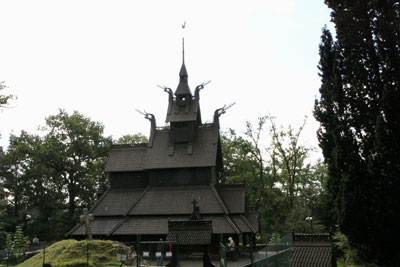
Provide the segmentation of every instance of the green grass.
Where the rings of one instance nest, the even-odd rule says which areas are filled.
[[[102,266],[120,266],[121,262],[117,262],[117,253],[121,254],[123,253],[128,254],[129,250],[130,249],[123,244],[115,241],[94,240],[90,241],[63,240],[52,245],[46,249],[46,259],[45,263],[49,263],[54,267],[86,267],[87,259],[86,247],[88,241],[89,249],[89,266],[95,267]],[[43,261],[43,251],[22,263],[17,265],[17,267],[42,267]]]

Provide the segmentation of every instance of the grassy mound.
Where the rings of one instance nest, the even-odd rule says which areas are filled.
[[[94,240],[90,241],[63,240],[52,245],[46,249],[46,258],[45,263],[49,263],[54,267],[82,267],[87,266],[87,242],[89,249],[89,266],[120,266],[121,262],[117,262],[117,254],[128,254],[129,250],[130,249],[123,244],[115,241]],[[42,267],[43,261],[43,251],[38,254],[16,266],[18,267]]]

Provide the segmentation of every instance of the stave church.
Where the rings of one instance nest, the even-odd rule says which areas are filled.
[[[225,113],[226,107],[214,111],[213,123],[202,123],[200,104],[200,92],[206,84],[195,87],[194,95],[189,87],[188,76],[183,54],[183,60],[179,75],[179,84],[174,92],[169,88],[164,87],[164,91],[168,94],[168,107],[166,111],[166,127],[157,127],[154,115],[148,113],[144,114],[151,124],[148,143],[133,145],[112,145],[104,170],[109,176],[109,185],[89,212],[93,215],[91,230],[94,238],[124,241],[135,241],[139,234],[142,240],[168,240],[172,232],[182,229],[189,233],[186,237],[187,244],[206,243],[217,248],[221,237],[226,240],[230,235],[239,243],[239,235],[244,244],[250,242],[259,229],[258,214],[256,210],[246,205],[245,189],[243,184],[227,185],[219,182],[223,166],[223,161],[220,136],[220,116]],[[86,237],[85,224],[78,224],[66,234],[71,237],[82,238]]]

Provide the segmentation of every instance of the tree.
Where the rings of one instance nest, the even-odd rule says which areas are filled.
[[[221,135],[221,140],[223,155],[223,162],[224,168],[222,172],[221,183],[244,183],[246,194],[246,204],[249,206],[257,206],[260,214],[260,231],[263,238],[268,238],[268,234],[275,232],[281,233],[279,227],[281,219],[280,212],[285,209],[281,207],[282,201],[282,195],[280,189],[275,187],[270,176],[269,169],[264,167],[267,163],[263,161],[261,166],[259,158],[255,157],[256,153],[260,152],[265,149],[259,142],[259,149],[257,152],[252,141],[245,136],[239,136],[233,129],[229,129],[228,131]],[[253,129],[251,123],[247,122],[248,129]],[[262,182],[259,178],[262,177]]]
[[[311,149],[298,143],[302,127],[296,131],[290,127],[286,130],[281,127],[277,127],[273,119],[265,116],[258,119],[256,128],[250,122],[246,122],[246,131],[244,136],[238,136],[234,130],[230,129],[221,136],[224,166],[221,183],[245,183],[247,204],[258,206],[260,217],[260,226],[263,237],[273,234],[287,234],[293,230],[302,232],[310,230],[310,225],[305,221],[306,217],[311,216],[319,200],[319,196],[322,191],[321,174],[322,168],[319,162],[315,165],[306,162]],[[271,123],[269,134],[265,130],[267,121]],[[264,142],[269,139],[270,144]],[[261,138],[265,135],[269,138]]]
[[[65,222],[69,221],[68,217],[62,219],[59,215],[59,211],[65,209],[65,201],[66,195],[62,187],[61,181],[57,175],[54,176],[54,171],[49,167],[43,138],[36,135],[32,135],[22,130],[20,136],[11,135],[7,152],[4,157],[3,164],[3,185],[5,189],[7,205],[7,212],[5,220],[8,231],[13,231],[15,225],[25,223],[26,214],[29,214],[32,218],[28,233],[40,237],[45,240],[61,237],[65,229]],[[48,229],[53,229],[56,231],[48,231]]]
[[[40,236],[42,240],[58,238],[75,224],[79,214],[75,210],[92,206],[96,199],[96,192],[99,185],[105,182],[106,178],[103,171],[107,154],[111,143],[111,138],[103,137],[103,127],[100,123],[94,122],[77,112],[70,115],[61,109],[58,115],[49,116],[46,120],[46,126],[41,128],[44,132],[43,136],[32,135],[22,131],[20,136],[11,136],[7,152],[2,162],[5,166],[3,184],[7,193],[6,199],[9,207],[14,211],[8,217],[14,220],[9,223],[13,225],[24,222],[25,216],[28,212],[33,217],[28,232]],[[68,209],[68,215],[63,211]],[[54,232],[48,231],[50,227]]]
[[[14,99],[15,96],[13,95],[4,95],[0,94],[0,108],[3,107],[7,107],[9,103],[12,99]],[[5,83],[4,82],[0,82],[0,91],[5,89],[6,87]]]
[[[241,136],[238,136],[236,132],[232,129],[227,129],[229,130],[221,135],[221,142],[223,154],[223,164],[224,168],[219,182],[233,184],[231,183],[243,184],[245,185],[248,204],[255,206],[261,197],[260,191],[261,183],[259,179],[260,175],[256,172],[260,170],[259,161],[253,156],[254,145],[250,141]]]
[[[277,125],[273,118],[269,116],[270,126],[270,136],[271,140],[270,147],[268,148],[270,160],[269,162],[272,170],[272,174],[274,182],[280,189],[284,197],[282,197],[282,206],[285,210],[284,217],[284,221],[281,226],[281,231],[286,233],[290,231],[301,232],[318,231],[321,226],[314,213],[316,206],[319,204],[323,190],[322,185],[324,177],[320,174],[323,169],[320,162],[311,162],[310,153],[314,148],[310,146],[306,146],[300,143],[300,137],[306,123],[307,118],[305,118],[301,126],[297,130],[290,126],[286,128]],[[311,228],[309,222],[305,221],[307,217],[313,217],[313,227]]]
[[[305,125],[306,121],[305,119],[302,126],[295,133],[292,127],[289,126],[288,130],[278,129],[272,118],[270,118],[271,124],[272,146],[272,151],[271,156],[275,173],[279,167],[282,178],[280,181],[288,196],[289,202],[289,207],[291,210],[294,208],[295,196],[301,185],[304,191],[308,182],[307,178],[309,178],[306,173],[310,168],[310,166],[304,166],[310,148],[300,145],[299,142],[300,135]]]
[[[2,249],[5,244],[6,230],[7,225],[6,222],[7,213],[6,200],[6,194],[4,190],[4,180],[5,180],[4,176],[5,172],[4,161],[4,157],[5,153],[3,151],[2,147],[0,147],[0,249]]]
[[[3,159],[4,170],[3,175],[3,185],[7,192],[6,198],[13,209],[14,218],[17,218],[26,205],[26,193],[30,190],[26,187],[29,187],[31,183],[27,180],[28,176],[25,175],[30,163],[30,156],[31,150],[28,144],[32,143],[35,138],[24,131],[22,131],[20,136],[11,135],[8,149]]]
[[[320,52],[321,99],[316,101],[314,117],[321,123],[318,137],[329,171],[328,190],[330,202],[334,208],[333,212],[337,218],[340,230],[347,236],[351,245],[357,251],[360,258],[384,266],[399,266],[400,257],[396,250],[396,245],[400,237],[397,227],[396,214],[400,213],[400,201],[398,194],[400,187],[400,163],[397,159],[400,155],[400,108],[398,104],[400,100],[400,36],[400,1],[386,1],[370,0],[360,1],[338,0],[326,0],[325,2],[332,10],[331,16],[336,28],[336,42],[327,29],[323,30]]]
[[[46,151],[46,159],[51,176],[55,179],[59,179],[57,183],[62,191],[66,193],[70,218],[73,218],[71,226],[77,218],[75,213],[76,207],[89,207],[94,204],[96,189],[98,185],[105,182],[105,177],[103,171],[106,158],[111,142],[111,138],[103,137],[103,125],[97,122],[92,121],[76,111],[71,116],[65,110],[60,110],[59,114],[47,117],[45,129],[48,133],[44,138],[44,144]]]
[[[18,258],[21,258],[26,249],[29,247],[30,243],[29,238],[25,236],[24,235],[21,226],[17,226],[16,229],[15,233],[13,235],[9,234],[7,235],[6,242],[6,247],[9,256],[17,258],[16,259],[16,263],[18,263]]]
[[[248,150],[252,156],[255,162],[254,166],[257,170],[256,177],[258,177],[260,194],[261,199],[265,198],[266,192],[266,187],[265,174],[264,176],[265,171],[264,167],[265,161],[261,145],[260,140],[267,119],[266,115],[258,118],[257,127],[258,128],[254,129],[252,124],[248,121],[246,121],[246,130],[245,135],[250,139],[251,145]]]
[[[132,145],[146,143],[148,142],[148,138],[144,135],[140,133],[135,133],[137,134],[131,134],[125,135],[119,138],[115,141],[112,143],[119,144],[130,144]]]

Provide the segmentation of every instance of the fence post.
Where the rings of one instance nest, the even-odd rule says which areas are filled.
[[[254,246],[253,242],[251,242],[250,249],[250,254],[251,266],[253,267],[254,263],[253,252],[253,246]]]
[[[136,246],[137,254],[136,252],[137,256],[137,267],[141,266],[140,265],[141,251],[141,236],[139,233],[137,236],[136,244],[137,242]]]
[[[227,265],[226,254],[226,249],[225,245],[221,242],[219,243],[220,249],[220,266],[223,267],[227,267],[228,263]]]
[[[86,242],[86,252],[87,256],[86,254],[87,262],[87,267],[89,267],[89,244],[87,239]]]
[[[43,267],[45,263],[45,257],[46,249],[46,245],[44,245],[43,254]],[[7,266],[8,266],[8,265],[7,264]]]
[[[177,266],[180,266],[179,261],[179,237],[177,233],[176,235],[176,248],[177,248],[176,252],[177,256],[176,254],[177,262]]]

